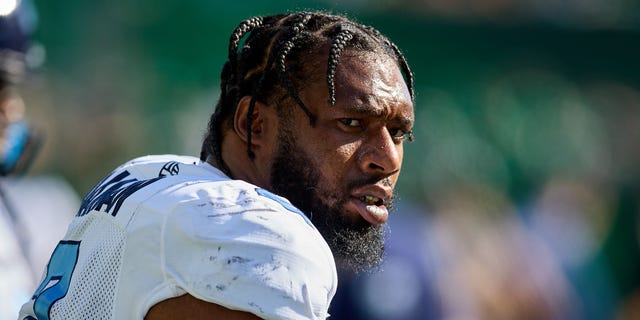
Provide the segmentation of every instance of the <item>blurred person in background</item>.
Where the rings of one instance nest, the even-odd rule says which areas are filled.
[[[25,104],[18,88],[29,75],[31,67],[28,57],[32,48],[31,36],[37,24],[37,18],[35,8],[29,0],[20,1],[0,1],[0,320],[15,319],[22,303],[32,295],[49,253],[58,238],[63,234],[70,217],[54,212],[58,210],[64,212],[78,200],[75,194],[63,180],[47,177],[31,177],[23,176],[40,147],[41,135],[27,120]],[[46,193],[47,202],[40,201]]]
[[[405,202],[398,207],[397,214],[389,223],[390,235],[385,246],[385,260],[380,269],[373,272],[358,274],[342,271],[340,286],[330,312],[336,319],[399,320],[417,320],[470,319],[503,320],[515,319],[556,320],[583,319],[576,306],[579,301],[556,256],[545,243],[514,214],[512,205],[506,197],[484,186],[460,184],[452,190],[439,194],[430,211],[422,207],[415,207]]]
[[[331,306],[330,313],[334,319],[365,320],[435,320],[445,319],[444,314],[443,302],[437,287],[437,244],[429,238],[433,228],[431,215],[422,208],[405,200],[396,208],[394,217],[388,221],[389,236],[386,240],[384,261],[380,266],[366,272],[358,273],[343,269],[339,270],[339,287]]]
[[[28,254],[29,238],[25,231],[21,218],[5,192],[4,185],[7,176],[22,172],[34,154],[36,144],[33,132],[24,118],[25,108],[24,103],[14,86],[23,78],[26,71],[26,55],[29,45],[30,26],[23,20],[24,16],[23,6],[19,7],[13,2],[13,7],[2,0],[0,16],[0,175],[2,175],[0,189],[1,200],[0,215],[0,319],[10,319],[16,316],[22,299],[29,296],[35,285],[36,280],[36,274]]]
[[[0,8],[6,12],[0,12],[0,148],[0,175],[5,176],[23,172],[33,157],[38,141],[35,131],[30,127],[25,118],[25,107],[24,102],[16,89],[16,85],[24,78],[27,72],[27,54],[31,44],[29,39],[34,27],[29,18],[31,7],[25,1],[21,1],[13,8]],[[6,1],[2,1],[3,6],[7,6]]]

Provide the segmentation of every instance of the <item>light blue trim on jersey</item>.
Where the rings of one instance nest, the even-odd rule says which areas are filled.
[[[78,259],[80,247],[80,241],[63,240],[59,242],[52,254],[47,267],[46,275],[42,282],[33,295],[34,302],[33,309],[38,319],[48,320],[52,306],[57,301],[65,297],[69,289],[73,273],[75,269]]]
[[[312,223],[309,219],[303,212],[281,197],[262,188],[258,188],[255,189],[258,194],[265,197],[277,202],[289,211],[293,212],[299,215],[304,219],[306,223],[313,227]]]

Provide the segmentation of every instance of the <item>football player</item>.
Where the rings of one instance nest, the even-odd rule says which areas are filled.
[[[56,246],[43,279],[30,301],[23,306],[20,319],[168,319],[201,317],[211,319],[324,319],[337,286],[336,263],[350,270],[364,270],[381,262],[384,232],[403,158],[403,142],[411,139],[414,119],[412,74],[399,49],[377,30],[341,16],[317,12],[298,12],[247,19],[239,24],[230,37],[228,58],[221,72],[221,95],[210,121],[199,158],[173,155],[148,156],[132,160],[113,171],[86,196],[64,239]]]

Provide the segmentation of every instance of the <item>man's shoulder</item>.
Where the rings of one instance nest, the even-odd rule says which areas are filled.
[[[153,186],[141,193],[151,196],[158,193],[167,196],[167,192],[192,185],[196,185],[195,190],[199,188],[205,188],[206,183],[210,183],[231,180],[223,172],[196,157],[179,155],[166,154],[164,155],[151,155],[135,158],[119,166],[103,179],[97,186],[98,189],[104,189],[105,184],[116,182],[125,185],[123,181],[133,181]],[[194,188],[186,188],[190,190]]]
[[[142,176],[154,177],[178,175],[181,169],[190,166],[195,166],[201,161],[197,158],[192,156],[165,154],[163,155],[148,155],[135,158],[125,163],[116,169],[116,171],[122,171],[126,170],[134,172]]]
[[[108,213],[115,217],[120,212],[129,212],[128,216],[134,213],[141,204],[154,197],[189,181],[208,180],[223,180],[228,178],[218,170],[210,166],[206,167],[198,158],[188,156],[168,155],[160,155],[156,156],[146,156],[133,159],[121,165],[107,175],[88,192],[83,198],[80,209],[77,215],[82,216],[94,211],[99,211]],[[166,200],[163,205],[171,205]],[[164,208],[170,210],[172,206],[167,206]],[[129,221],[125,216],[124,221]]]
[[[305,314],[300,310],[309,310],[309,304],[326,303],[326,298],[333,295],[337,281],[334,260],[329,248],[320,234],[306,218],[286,200],[245,182],[231,180],[226,182],[191,185],[184,188],[199,192],[198,197],[193,196],[169,214],[163,228],[163,255],[168,276],[183,290],[201,299],[233,309],[241,309],[247,306],[259,306],[261,310],[255,313],[276,317],[283,306],[300,314]]]
[[[257,186],[241,180],[214,180],[188,181],[167,189],[145,205],[149,206],[172,207],[168,223],[178,228],[181,234],[188,234],[198,239],[216,238],[222,235],[226,237],[231,235],[235,238],[253,239],[267,246],[279,248],[285,245],[300,245],[307,246],[311,243],[324,247],[324,240],[305,214],[293,205],[286,199]],[[165,206],[164,201],[168,202]]]
[[[264,214],[269,213],[267,221],[278,223],[282,220],[299,220],[301,227],[314,227],[302,211],[297,208],[286,199],[251,183],[243,180],[235,180],[230,178],[213,166],[194,157],[174,155],[154,155],[136,158],[124,164],[114,171],[110,176],[117,176],[125,172],[133,178],[141,180],[156,180],[145,191],[140,193],[145,207],[155,207],[160,211],[170,210],[198,212],[206,216],[222,216],[262,212]]]
[[[170,194],[170,198],[181,199],[181,210],[194,211],[210,218],[240,215],[262,215],[266,217],[260,221],[278,223],[287,221],[303,228],[314,228],[304,213],[297,208],[286,199],[257,186],[242,180],[222,179],[186,180]]]

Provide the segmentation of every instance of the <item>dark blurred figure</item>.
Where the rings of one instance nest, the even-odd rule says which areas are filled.
[[[35,14],[32,3],[26,0],[20,1],[0,1],[0,285],[0,319],[15,319],[21,302],[31,294],[38,275],[32,270],[33,262],[29,255],[29,235],[4,188],[7,177],[17,175],[24,172],[34,155],[38,145],[39,137],[26,121],[24,103],[16,87],[26,75],[28,68],[27,58],[30,45],[30,35],[35,26]]]
[[[501,320],[513,319],[562,320],[584,319],[575,307],[577,302],[575,294],[557,259],[548,248],[512,211],[512,205],[507,199],[487,190],[460,186],[448,195],[443,194],[430,210],[414,206],[405,201],[396,211],[394,218],[389,220],[389,236],[385,244],[386,257],[381,269],[357,275],[344,272],[340,274],[338,290],[329,311],[332,319],[366,320],[452,320],[456,319]]]
[[[444,319],[442,300],[439,296],[437,286],[435,256],[436,248],[427,240],[431,223],[428,215],[423,210],[408,203],[402,202],[395,211],[395,217],[388,222],[389,236],[385,243],[385,260],[380,269],[357,274],[339,269],[339,285],[329,311],[331,319],[346,320],[417,320]]]
[[[27,72],[27,56],[31,43],[29,39],[35,23],[34,13],[32,4],[25,0],[17,2],[13,10],[0,11],[0,174],[4,176],[23,172],[33,157],[37,144],[38,139],[36,134],[28,125],[24,117],[25,109],[23,101],[15,87],[25,76]]]

